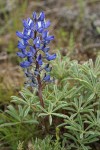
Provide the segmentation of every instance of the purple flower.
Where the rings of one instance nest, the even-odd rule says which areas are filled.
[[[30,66],[33,62],[33,57],[29,56],[27,58],[30,63]]]
[[[32,19],[28,18],[27,20],[23,20],[23,26],[27,29],[32,29],[32,28],[34,25],[34,23]]]
[[[50,68],[48,63],[44,68],[47,72],[50,72],[52,68],[51,66]]]
[[[27,50],[25,49],[21,49],[21,51],[26,57],[27,55]]]
[[[17,55],[22,58],[25,58],[27,56],[21,52],[17,52]]]
[[[40,33],[42,33],[44,29],[44,27],[43,22],[39,21],[36,23],[36,25],[35,30]]]
[[[46,59],[49,61],[56,59],[56,54],[52,54],[46,53]]]
[[[44,12],[41,12],[39,17],[38,20],[40,21],[44,21],[45,17],[45,16]]]
[[[51,22],[50,21],[46,21],[48,22],[45,22],[45,28],[48,28],[50,26]]]
[[[49,51],[51,49],[49,47],[45,47],[45,46],[44,44],[41,48],[41,50],[45,53]]]
[[[28,56],[26,57],[34,57],[34,56],[36,52],[34,48],[32,47],[31,46],[29,51],[28,51],[26,55]]]
[[[18,42],[18,48],[21,49],[25,49],[26,47],[26,46],[23,41],[23,40],[19,41]]]
[[[34,41],[34,44],[36,48],[40,48],[41,40],[40,42],[40,37],[36,37]]]
[[[42,33],[43,43],[45,44],[49,44],[52,39],[53,41],[54,37],[54,36],[49,35],[49,32],[47,30]]]
[[[29,29],[29,30],[25,28],[23,31],[24,32],[21,32],[17,31],[16,34],[18,37],[24,40],[29,40],[30,38],[34,38],[34,32],[33,31]]]
[[[30,62],[26,60],[26,61],[21,62],[20,65],[22,68],[26,68],[30,66],[31,63]]]
[[[36,22],[37,16],[36,12],[33,12],[33,18]]]
[[[33,55],[34,54],[30,51],[28,52],[27,53],[27,57],[32,57]]]
[[[46,75],[46,73],[43,79],[43,80],[47,82],[50,81],[50,75]]]
[[[42,65],[43,64],[41,54],[39,54],[37,58],[37,61],[39,65]]]
[[[46,29],[42,34],[42,38],[45,39],[48,35],[48,31]]]

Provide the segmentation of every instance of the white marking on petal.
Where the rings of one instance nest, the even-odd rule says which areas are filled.
[[[42,26],[40,20],[38,23],[38,27],[40,28]]]
[[[24,41],[22,40],[20,40],[23,45],[24,45]]]
[[[27,36],[28,35],[30,35],[31,31],[32,30],[28,30]]]
[[[36,42],[39,43],[39,40]]]
[[[31,18],[28,23],[29,27],[32,22]]]

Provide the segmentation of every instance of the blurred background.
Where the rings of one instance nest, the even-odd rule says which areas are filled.
[[[24,19],[31,16],[33,11],[39,12],[44,11],[46,15],[47,20],[49,18],[52,23],[50,29],[50,33],[54,35],[56,37],[55,38],[54,42],[51,42],[51,50],[55,51],[59,51],[61,52],[63,56],[67,55],[72,59],[76,59],[81,63],[82,63],[90,58],[94,59],[95,61],[96,56],[99,55],[100,51],[100,0],[0,0],[0,107],[4,108],[8,104],[11,99],[10,96],[13,95],[17,95],[19,90],[22,88],[24,81],[23,75],[22,71],[19,66],[20,59],[16,56],[16,52],[18,51],[17,47],[17,43],[18,39],[16,35],[16,31],[22,31],[22,19]]]

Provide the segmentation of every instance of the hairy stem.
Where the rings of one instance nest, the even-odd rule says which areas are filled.
[[[40,75],[37,76],[38,86],[38,94],[40,101],[41,106],[44,108],[44,102],[42,96],[42,85]],[[40,70],[39,69],[39,66],[37,60],[36,62],[36,69]]]
[[[40,74],[37,75],[38,87],[38,95],[40,102],[41,105],[44,109],[44,102],[42,96],[42,84]],[[46,118],[44,118],[42,123],[43,123],[44,126],[46,131],[48,132],[48,128],[46,124]],[[39,65],[37,59],[36,62],[36,70],[39,70]],[[37,32],[35,30],[34,34],[34,38],[36,38],[36,36]],[[37,52],[36,50],[35,60],[37,57]],[[36,49],[35,44],[34,46],[35,51]]]
[[[39,96],[40,103],[42,107],[44,108],[44,102],[42,97],[42,83],[41,82],[40,74],[37,75],[37,81],[38,81],[38,96]],[[36,69],[39,70],[39,65],[38,62],[36,61]],[[36,38],[36,34],[38,33],[36,31],[34,32],[34,38]],[[36,48],[34,44],[34,47],[36,51]],[[35,55],[35,58],[37,58],[37,56]],[[36,53],[37,54],[37,53]]]

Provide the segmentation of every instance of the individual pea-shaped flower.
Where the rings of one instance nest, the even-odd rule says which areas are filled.
[[[50,72],[52,69],[53,68],[48,65],[50,64],[48,64],[43,68],[48,72]]]
[[[50,80],[50,75],[48,74],[47,76],[46,73],[43,79],[45,82],[49,82]]]
[[[30,29],[33,29],[34,25],[34,23],[32,19],[28,18],[27,20],[23,20],[23,25],[25,28],[25,29],[29,30],[29,28],[31,32],[32,30]]]
[[[52,54],[46,53],[46,59],[49,61],[54,60],[56,58],[56,54]]]
[[[30,66],[32,64],[30,62],[26,60],[26,61],[21,62],[20,65],[22,68],[26,68]]]
[[[41,54],[39,54],[36,60],[37,60],[38,64],[41,65],[43,64],[42,59],[42,58]]]
[[[49,44],[51,40],[54,40],[54,36],[49,35],[49,32],[47,30],[42,33],[43,43],[45,44]]]
[[[36,37],[34,40],[34,44],[36,48],[40,48],[41,43],[40,38],[41,37]]]

